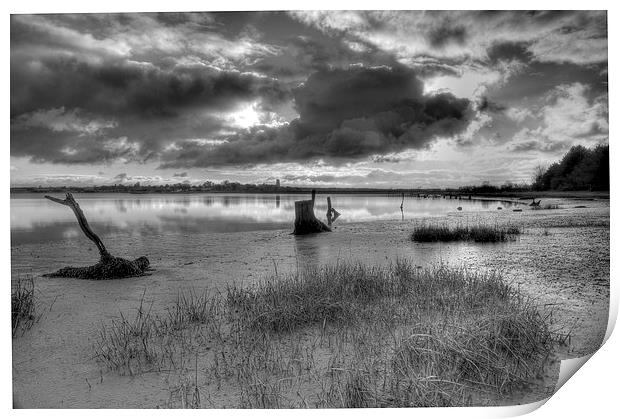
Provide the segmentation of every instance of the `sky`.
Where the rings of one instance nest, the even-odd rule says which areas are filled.
[[[489,11],[306,11],[302,12],[257,12],[12,15],[10,26],[10,142],[12,186],[72,186],[221,182],[276,183],[289,186],[402,188],[455,187],[486,182],[497,184],[530,182],[536,167],[558,160],[573,145],[593,146],[608,143],[607,20],[606,12]]]

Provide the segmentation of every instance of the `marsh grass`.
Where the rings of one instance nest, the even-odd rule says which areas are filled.
[[[182,330],[186,328],[190,325],[203,324],[207,323],[216,316],[219,309],[218,300],[211,297],[206,291],[198,295],[193,289],[187,293],[181,293],[177,294],[177,299],[174,305],[167,310],[167,316],[162,319],[162,323],[160,329],[167,330],[165,329]]]
[[[192,372],[185,371],[181,374],[179,374],[177,385],[170,389],[170,397],[166,407],[172,408],[177,406],[184,409],[196,409],[202,407],[200,387],[198,385],[198,355],[194,354],[195,360]]]
[[[152,305],[145,305],[144,293],[134,316],[130,316],[120,313],[118,319],[112,320],[109,325],[102,325],[99,331],[94,357],[109,369],[132,375],[143,372],[161,369],[162,365],[168,365],[177,368],[183,367],[188,351],[188,347],[206,341],[203,332],[193,333],[196,326],[205,326],[208,333],[216,334],[218,326],[213,324],[218,312],[218,299],[211,297],[206,291],[200,294],[191,291],[185,294],[179,294],[174,304],[161,315],[152,313]],[[215,327],[208,328],[209,324]]]
[[[389,288],[394,284],[387,279],[385,270],[374,268],[368,268],[358,264],[343,264],[305,271],[285,278],[271,277],[250,288],[232,286],[227,289],[227,304],[237,310],[242,322],[252,328],[277,332],[289,332],[303,325],[325,322],[340,322],[345,323],[353,321],[358,313],[356,309],[359,304],[372,301],[393,293]]]
[[[11,295],[11,314],[12,336],[15,337],[21,329],[22,334],[31,328],[38,319],[35,292],[34,277],[27,278],[18,278],[12,286]]]
[[[515,240],[518,235],[522,233],[521,227],[513,226],[485,225],[486,224],[469,225],[463,225],[451,226],[446,223],[438,224],[425,223],[416,226],[411,236],[411,240],[417,242],[438,242],[461,241],[488,242],[502,242],[510,240]]]
[[[451,406],[498,402],[503,395],[539,376],[556,342],[547,322],[533,303],[507,284],[497,272],[477,272],[441,265],[421,270],[408,261],[398,260],[389,266],[370,267],[357,263],[341,263],[292,274],[269,277],[248,287],[231,286],[222,295],[194,294],[180,295],[175,304],[161,315],[153,315],[143,302],[131,321],[123,316],[103,329],[98,341],[97,358],[110,368],[135,374],[147,371],[189,371],[188,364],[196,369],[173,389],[180,406],[199,407],[201,395],[221,401],[224,395],[238,399],[237,407],[256,408]]]
[[[390,302],[392,308],[402,308],[403,303],[412,304],[406,313],[389,313],[396,317],[404,317],[418,310],[447,309],[452,311],[460,309],[480,307],[491,299],[507,300],[512,290],[497,273],[477,274],[464,269],[439,266],[432,269],[416,269],[408,262],[399,260],[389,267],[368,267],[362,264],[352,264],[348,263],[322,267],[286,277],[272,277],[246,288],[232,286],[227,289],[227,304],[235,309],[241,323],[253,329],[276,332],[290,332],[298,328],[315,324],[335,323],[345,325],[375,317],[377,313],[373,309],[379,301]]]

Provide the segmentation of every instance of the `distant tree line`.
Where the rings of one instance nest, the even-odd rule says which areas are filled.
[[[537,191],[550,190],[573,191],[581,190],[608,191],[610,186],[609,169],[609,145],[599,145],[591,149],[578,145],[572,147],[559,162],[554,163],[547,168],[540,166],[537,168],[533,180],[532,189]]]
[[[487,182],[482,183],[484,184],[479,185],[463,186],[458,189],[459,193],[466,194],[474,195],[479,194],[496,194],[516,192],[531,191],[531,185],[527,184],[516,184],[508,182],[500,186],[493,185]]]
[[[210,181],[206,181],[200,184],[191,184],[187,182],[171,184],[153,185],[144,185],[139,182],[132,184],[125,184],[99,185],[83,187],[75,186],[49,186],[27,187],[13,187],[10,191],[17,192],[57,192],[72,191],[84,193],[93,192],[143,193],[177,193],[200,192],[243,192],[262,193],[285,192],[292,190],[299,190],[299,188],[283,187],[272,184],[242,184],[238,182],[231,182],[225,179],[222,183],[217,183]]]

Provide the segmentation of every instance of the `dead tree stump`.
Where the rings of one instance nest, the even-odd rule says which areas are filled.
[[[49,277],[65,277],[83,279],[115,279],[143,275],[149,268],[149,260],[144,256],[138,258],[132,261],[113,256],[108,252],[100,238],[91,229],[78,203],[76,202],[71,193],[67,193],[64,200],[48,196],[44,197],[54,202],[70,207],[74,213],[81,229],[88,238],[96,244],[100,254],[100,261],[95,265],[84,267],[66,267],[52,273],[43,275]]]
[[[315,192],[313,189],[312,198],[309,200],[295,201],[295,212],[294,235],[301,235],[331,231],[331,229],[321,221],[316,218],[314,214],[314,202]]]

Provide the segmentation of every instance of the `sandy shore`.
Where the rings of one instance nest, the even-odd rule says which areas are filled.
[[[559,350],[545,377],[505,403],[524,403],[544,398],[555,387],[559,359],[577,357],[599,349],[607,323],[609,294],[609,200],[584,201],[553,198],[545,203],[559,202],[560,209],[516,212],[503,210],[479,213],[456,212],[443,219],[452,222],[515,223],[526,230],[517,242],[496,245],[412,243],[408,236],[418,220],[339,224],[333,233],[309,237],[293,237],[288,230],[180,235],[135,236],[131,233],[103,238],[112,254],[129,258],[147,255],[156,271],[149,277],[109,281],[90,281],[39,277],[43,273],[68,265],[88,264],[97,260],[97,251],[84,237],[69,238],[60,242],[31,244],[12,247],[12,278],[34,274],[43,317],[31,330],[13,340],[13,375],[15,404],[20,407],[72,408],[164,406],[169,397],[169,385],[164,374],[152,373],[129,377],[106,371],[93,360],[93,342],[102,323],[136,309],[143,295],[156,311],[163,311],[182,290],[223,289],[232,282],[246,284],[277,271],[284,272],[341,260],[360,260],[368,264],[387,264],[399,257],[409,259],[422,266],[441,262],[466,266],[472,269],[499,269],[506,279],[535,299],[543,310],[554,308],[553,326],[572,331],[570,346]]]

